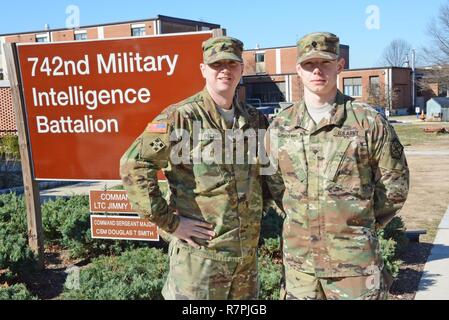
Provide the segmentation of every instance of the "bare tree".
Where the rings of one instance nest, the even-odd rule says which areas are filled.
[[[437,65],[449,64],[449,3],[440,7],[438,18],[432,20],[428,27],[428,33],[431,39],[431,46],[427,48],[424,48],[424,51],[427,56],[429,61]]]
[[[412,48],[412,46],[406,41],[402,39],[395,39],[384,49],[382,57],[381,62],[383,66],[396,67],[402,67]]]
[[[367,103],[374,106],[378,106],[388,110],[391,110],[397,102],[399,95],[397,91],[393,89],[394,90],[385,90],[385,85],[383,84],[381,85],[375,85],[368,87],[367,92],[368,94]]]
[[[448,88],[449,86],[449,2],[446,4],[441,6],[437,17],[432,20],[428,27],[428,31],[431,41],[430,45],[422,49],[426,62],[431,66],[427,68],[425,76],[420,84],[424,88],[431,83],[438,83],[440,86]]]

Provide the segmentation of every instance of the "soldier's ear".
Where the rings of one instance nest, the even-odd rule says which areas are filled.
[[[343,58],[339,58],[337,62],[337,74],[338,74],[342,71],[344,70],[345,63],[345,59]]]
[[[202,63],[200,63],[200,68],[203,78],[207,78],[205,76],[206,64]]]
[[[299,77],[301,77],[301,69],[302,71],[301,66],[298,62],[298,64],[296,64],[296,70]]]

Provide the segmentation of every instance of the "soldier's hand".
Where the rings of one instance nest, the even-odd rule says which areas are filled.
[[[180,220],[177,229],[171,234],[176,237],[187,242],[191,246],[197,248],[201,247],[191,239],[194,237],[208,241],[212,239],[216,235],[213,229],[213,225],[208,223],[192,219],[180,216],[179,215]]]

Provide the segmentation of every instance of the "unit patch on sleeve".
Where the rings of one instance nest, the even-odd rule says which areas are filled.
[[[160,138],[156,138],[156,139],[152,141],[149,145],[153,151],[157,153],[158,152],[162,150],[162,149],[166,147],[166,146]]]
[[[403,147],[402,145],[396,137],[391,143],[390,151],[393,159],[400,160],[402,157],[403,151]]]

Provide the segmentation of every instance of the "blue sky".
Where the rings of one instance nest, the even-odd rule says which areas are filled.
[[[258,44],[261,48],[293,45],[299,37],[309,32],[318,31],[328,31],[338,34],[342,43],[350,46],[350,68],[361,68],[378,66],[383,49],[395,38],[401,38],[409,42],[417,50],[430,43],[426,30],[432,18],[437,16],[440,6],[449,0],[431,0],[421,1],[399,0],[355,0],[333,1],[329,0],[313,1],[288,0],[260,1],[229,0],[225,1],[188,0],[128,0],[124,1],[86,0],[54,1],[47,0],[33,1],[14,1],[2,2],[2,17],[0,21],[0,34],[9,33],[42,30],[47,22],[51,28],[62,28],[66,26],[66,8],[70,5],[77,5],[80,11],[80,26],[86,25],[151,18],[159,14],[220,24],[227,29],[228,35],[241,39],[245,44],[245,48],[255,48]],[[371,23],[369,29],[366,25],[367,21]]]

